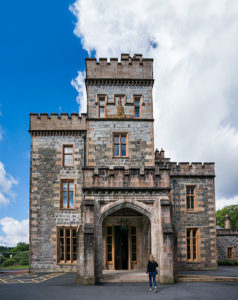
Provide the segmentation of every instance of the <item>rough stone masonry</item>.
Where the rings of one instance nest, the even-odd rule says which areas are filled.
[[[47,272],[64,271],[76,271],[78,283],[93,284],[100,282],[103,270],[126,269],[145,269],[149,254],[153,253],[159,264],[159,278],[162,283],[173,283],[176,272],[180,269],[212,269],[217,267],[215,210],[214,163],[203,163],[172,162],[164,156],[164,151],[154,151],[154,128],[152,91],[154,82],[153,75],[153,59],[147,59],[138,54],[131,57],[127,54],[122,54],[120,62],[115,58],[108,59],[100,58],[98,62],[93,58],[86,59],[87,114],[74,114],[30,114],[31,154],[30,193],[30,270]]]

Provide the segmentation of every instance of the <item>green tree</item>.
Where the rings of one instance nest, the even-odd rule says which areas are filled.
[[[27,244],[23,242],[19,242],[16,247],[11,250],[11,252],[17,252],[28,251],[29,249],[29,244]]]
[[[227,213],[230,217],[230,220],[231,228],[238,228],[238,205],[232,205],[222,208],[224,209],[217,210],[216,215],[216,221],[217,225],[223,228],[224,228],[224,222],[225,216]]]

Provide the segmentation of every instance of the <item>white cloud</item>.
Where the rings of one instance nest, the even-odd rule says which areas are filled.
[[[80,114],[81,112],[86,113],[87,103],[87,98],[85,85],[84,81],[85,79],[86,73],[81,71],[78,71],[77,77],[71,81],[72,86],[77,90],[78,94],[76,100],[79,105]]]
[[[6,218],[0,219],[0,224],[2,227],[2,232],[4,233],[4,237],[0,235],[0,245],[12,247],[16,246],[18,242],[22,242],[29,243],[29,221],[28,219],[20,221],[14,219],[9,217],[4,217]]]
[[[236,204],[237,206],[238,202],[238,196],[233,196],[235,197],[227,198],[220,198],[216,200],[216,209],[219,210],[217,209],[222,209],[224,206],[225,203],[225,206],[234,205]]]
[[[197,1],[185,0],[129,0],[78,0],[70,7],[77,20],[74,33],[81,38],[82,44],[89,54],[95,51],[97,57],[120,57],[121,52],[136,53],[143,53],[144,57],[154,57],[154,75],[155,79],[154,94],[155,146],[165,148],[167,156],[179,161],[216,161],[216,193],[219,205],[226,205],[230,198],[237,200],[238,192],[238,124],[237,119],[238,103],[237,99],[238,91],[237,71],[238,67],[238,0],[201,0]]]
[[[9,203],[9,197],[14,197],[14,194],[12,190],[13,185],[18,184],[17,180],[12,177],[11,175],[7,174],[3,163],[0,160],[0,207],[3,206],[7,206]]]

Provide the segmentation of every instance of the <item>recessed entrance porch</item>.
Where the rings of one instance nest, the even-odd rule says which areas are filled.
[[[126,207],[118,210],[105,217],[102,226],[103,267],[104,270],[136,270],[146,268],[146,266],[151,249],[151,230],[150,221],[148,217],[130,208]]]

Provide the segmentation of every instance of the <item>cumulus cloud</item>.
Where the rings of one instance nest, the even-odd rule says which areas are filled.
[[[17,180],[12,177],[11,175],[7,174],[6,170],[5,169],[4,165],[0,160],[0,208],[1,206],[5,206],[6,207],[9,203],[9,197],[14,197],[14,193],[12,190],[13,185],[18,184]]]
[[[80,113],[86,113],[87,104],[87,100],[85,84],[84,82],[86,74],[84,71],[78,71],[77,77],[71,81],[72,86],[77,90],[78,94],[76,100],[79,105]]]
[[[146,57],[154,57],[154,76],[155,80],[154,93],[155,145],[165,149],[167,156],[179,161],[216,161],[216,191],[219,207],[229,204],[231,200],[236,202],[238,194],[238,123],[237,119],[238,103],[237,99],[238,91],[237,71],[238,65],[238,4],[237,0],[201,0],[197,1],[185,0],[129,0],[77,0],[70,8],[76,18],[74,33],[81,39],[83,47],[90,54],[95,51],[97,57],[120,57],[121,52],[136,53],[142,53]]]
[[[0,224],[2,228],[2,232],[4,233],[4,237],[0,235],[0,245],[11,247],[13,247],[17,245],[17,243],[22,242],[29,243],[29,221],[28,219],[20,221],[14,219],[9,217],[4,217],[6,218],[0,219]]]

